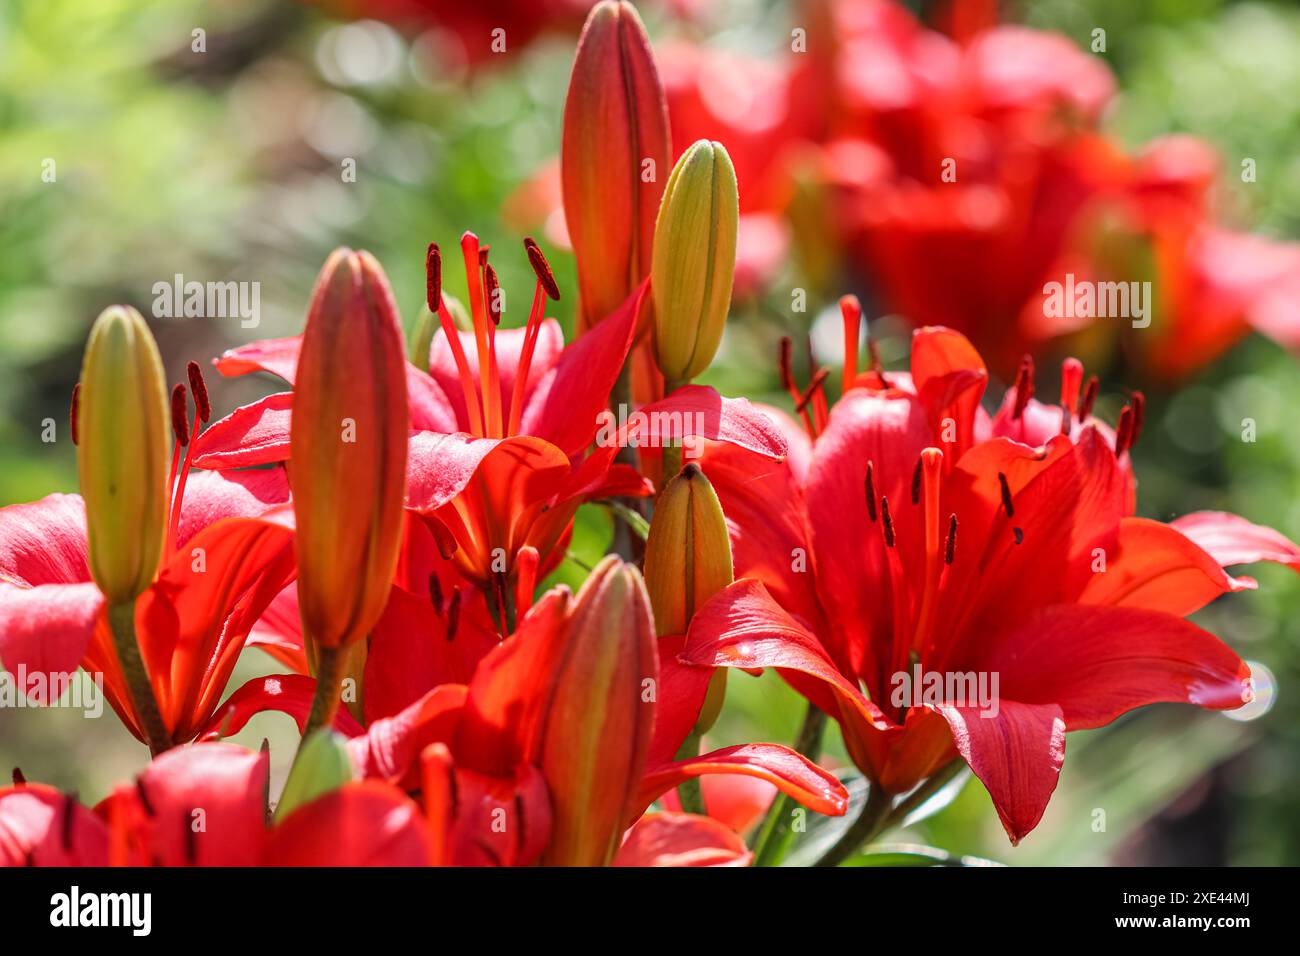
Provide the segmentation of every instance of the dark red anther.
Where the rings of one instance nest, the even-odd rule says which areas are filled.
[[[823,368],[817,370],[804,393],[796,404],[795,409],[796,413],[802,413],[820,390],[829,375],[829,369]]]
[[[461,591],[458,587],[453,590],[447,612],[447,619],[446,638],[449,642],[454,639],[458,627],[461,598]]]
[[[1145,397],[1142,391],[1134,391],[1131,397],[1133,409],[1133,422],[1129,444],[1130,448],[1137,444],[1143,428],[1145,413]]]
[[[1014,511],[1012,497],[1008,482],[1004,473],[998,472],[998,478],[1000,486],[1001,501],[1007,517],[1010,518],[1014,516]]]
[[[919,504],[920,498],[922,478],[922,461],[919,457],[912,476],[911,489],[911,500],[913,505]]]
[[[1133,433],[1134,413],[1131,405],[1126,404],[1121,411],[1117,425],[1115,443],[1115,453],[1117,457],[1123,455],[1131,445]]]
[[[1028,404],[1034,393],[1033,377],[1034,373],[1034,365],[1032,357],[1027,354],[1022,359],[1014,385],[1015,391],[1015,402],[1012,415],[1013,419],[1020,420]]]
[[[12,782],[15,787],[23,787],[26,783],[26,779],[19,766],[14,766],[12,772]]]
[[[73,386],[70,408],[70,427],[72,440],[75,446],[79,443],[78,419],[80,388],[81,388],[80,381]]]
[[[151,802],[149,798],[144,784],[142,780],[137,777],[136,786],[137,796],[146,816],[150,818],[154,817],[154,810]]]
[[[1061,435],[1069,436],[1071,433],[1071,426],[1073,417],[1069,407],[1063,402],[1060,407],[1062,413],[1060,431]]]
[[[431,313],[437,314],[441,303],[441,275],[442,267],[440,250],[437,242],[430,242],[427,249],[425,265],[426,269],[426,304]]]
[[[869,461],[867,467],[865,479],[865,493],[868,513],[871,521],[875,522],[877,519],[876,496],[874,485],[873,475],[874,467],[873,462]]]
[[[189,428],[186,420],[187,410],[187,394],[184,384],[178,383],[174,387],[171,394],[171,416],[173,432],[177,443],[181,446],[186,446],[189,442]]]
[[[955,555],[955,550],[958,522],[955,513],[950,516],[950,522],[945,547],[945,565],[952,565]]]
[[[525,249],[531,265],[547,295],[554,301],[560,301],[560,291],[548,262],[537,243],[530,237],[525,237],[524,242]]]
[[[891,514],[886,496],[882,496],[880,500],[880,505],[884,537],[885,543],[887,547],[894,547],[895,543],[895,536],[894,527]]]
[[[1024,531],[1019,527],[1013,527],[1013,535],[1015,543],[1018,545],[1022,544],[1024,539]]]
[[[485,264],[485,281],[488,311],[494,325],[500,325],[502,311],[501,304],[500,284],[495,269],[489,264]]]
[[[798,390],[793,377],[792,368],[792,341],[788,336],[781,338],[779,350],[779,365],[782,387],[792,394],[798,395]]]
[[[1092,375],[1086,384],[1078,415],[1078,420],[1081,424],[1091,415],[1098,394],[1099,382],[1098,376]]]
[[[202,371],[198,363],[191,361],[187,363],[187,374],[190,385],[190,389],[194,399],[200,420],[204,423],[209,422],[211,417],[211,404]]]
[[[431,602],[436,612],[441,614],[443,607],[443,593],[440,581],[436,573],[430,573],[428,580],[428,589]]]

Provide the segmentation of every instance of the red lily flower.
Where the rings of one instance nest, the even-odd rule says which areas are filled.
[[[609,394],[632,344],[643,286],[620,309],[568,347],[562,347],[558,323],[544,318],[545,297],[559,293],[536,244],[526,243],[538,276],[526,327],[518,330],[498,329],[499,313],[490,310],[495,275],[475,235],[467,232],[460,241],[470,282],[471,332],[459,332],[440,293],[441,256],[433,246],[429,262],[429,306],[438,316],[444,335],[434,338],[428,375],[407,364],[413,433],[409,446],[407,507],[427,517],[441,547],[464,577],[496,599],[513,593],[523,572],[527,591],[558,563],[577,508],[584,502],[610,496],[647,494],[649,484],[631,469],[612,461],[619,447],[631,441],[702,438],[736,443],[776,458],[785,453],[781,437],[746,401],[721,398],[713,389],[693,385],[640,410],[635,419],[602,436]],[[200,439],[195,461],[208,467],[258,464],[286,459],[290,397],[281,393],[247,406],[209,428]],[[261,342],[225,353],[215,364],[223,374],[237,375],[260,369],[294,381],[298,338]],[[658,435],[657,422],[673,432]]]
[[[434,861],[463,865],[526,865],[539,859],[556,864],[609,862],[618,837],[657,797],[691,777],[709,774],[745,774],[768,782],[820,813],[843,814],[848,796],[835,778],[789,749],[768,743],[733,746],[678,762],[673,758],[698,719],[712,670],[681,665],[674,662],[681,636],[655,641],[640,577],[612,557],[605,559],[575,597],[562,587],[547,593],[522,620],[518,631],[481,660],[468,685],[440,684],[398,714],[373,721],[366,730],[335,725],[353,736],[350,746],[358,773],[422,790],[435,844]],[[259,679],[234,694],[219,722],[221,733],[235,733],[259,709],[289,711],[301,724],[312,693],[308,677]]]
[[[120,785],[91,812],[47,785],[21,783],[0,790],[0,866],[24,865],[139,866],[409,866],[428,863],[427,833],[417,804],[394,787],[376,780],[349,783],[297,808],[273,826],[268,826],[269,756],[225,743],[203,743],[171,750],[151,763],[133,783]]]
[[[1255,585],[1226,575],[1223,565],[1279,559],[1300,570],[1300,548],[1275,533],[1231,516],[1193,516],[1173,526],[1131,516],[1131,482],[1122,467],[1141,405],[1127,406],[1113,446],[1094,423],[1060,428],[1041,444],[984,435],[978,403],[987,375],[967,340],[947,329],[922,329],[914,337],[911,373],[867,372],[815,428],[813,445],[792,441],[788,463],[759,473],[730,449],[714,449],[702,462],[732,524],[737,581],[696,612],[681,660],[695,665],[778,668],[794,688],[841,723],[849,754],[875,784],[891,794],[905,792],[959,754],[985,784],[1013,843],[1036,826],[1056,785],[1068,730],[1098,727],[1147,702],[1183,701],[1214,709],[1234,708],[1250,699],[1249,671],[1219,639],[1181,618],[1222,594]],[[936,698],[898,700],[899,674],[998,676],[993,708],[947,689]],[[1062,415],[1072,420],[1080,410],[1077,390]]]
[[[215,710],[248,632],[272,598],[295,574],[292,540],[292,515],[283,505],[289,495],[282,470],[248,472],[201,472],[177,482],[170,523],[175,530],[156,579],[136,604],[136,628],[142,654],[167,731],[173,744],[193,739]],[[79,496],[55,494],[36,502],[0,508],[0,656],[11,671],[24,666],[29,673],[61,674],[83,668],[93,675],[102,674],[108,701],[134,736],[145,741],[108,629],[104,596],[91,580],[88,565],[84,506]]]

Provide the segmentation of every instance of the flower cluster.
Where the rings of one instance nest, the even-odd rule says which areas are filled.
[[[11,671],[101,674],[109,705],[154,760],[93,807],[20,775],[0,793],[0,863],[15,865],[744,865],[778,858],[791,809],[842,817],[851,809],[846,777],[818,764],[823,728],[833,720],[870,794],[821,862],[840,863],[967,765],[987,790],[1013,844],[1036,827],[1054,791],[1070,731],[1099,727],[1140,706],[1166,701],[1230,710],[1252,699],[1250,669],[1226,644],[1186,618],[1221,595],[1255,586],[1226,568],[1266,560],[1300,569],[1300,548],[1270,529],[1225,513],[1193,513],[1167,523],[1140,517],[1131,450],[1143,434],[1145,399],[1133,391],[1113,427],[1092,414],[1102,385],[1072,358],[1062,366],[1060,396],[1040,401],[1029,357],[995,407],[985,396],[995,376],[965,333],[980,326],[950,296],[962,283],[921,270],[959,267],[1000,288],[972,298],[1014,315],[1027,243],[1050,224],[999,219],[991,185],[917,186],[918,168],[959,140],[981,158],[961,161],[1004,191],[1038,188],[1045,204],[1072,192],[1045,177],[1066,175],[1110,86],[1093,72],[1048,91],[996,73],[1000,43],[1055,50],[1048,40],[997,30],[950,49],[883,4],[836,35],[892,57],[900,88],[893,104],[847,98],[839,115],[873,129],[874,145],[828,145],[862,243],[889,270],[885,287],[917,322],[908,370],[884,368],[854,296],[841,299],[845,348],[837,389],[826,367],[797,382],[788,340],[779,365],[790,408],[763,407],[694,383],[718,350],[737,276],[743,202],[728,144],[702,139],[672,157],[679,122],[638,15],[628,3],[606,0],[592,9],[578,45],[564,118],[561,191],[578,271],[577,335],[568,343],[547,308],[565,295],[536,241],[522,243],[536,279],[526,322],[510,329],[490,250],[470,231],[458,239],[469,301],[443,293],[443,248],[427,247],[425,305],[407,338],[384,270],[369,253],[339,248],[321,268],[301,335],[237,347],[214,360],[221,376],[268,373],[287,387],[215,421],[199,365],[168,392],[158,349],[141,315],[125,305],[105,309],[91,329],[72,412],[82,492],[0,509],[0,657]],[[809,705],[797,748],[769,742],[703,745],[726,702],[729,669],[776,671]],[[579,508],[598,503],[617,515],[615,540],[576,591],[543,583],[565,558]],[[225,741],[264,710],[293,716],[303,736],[284,790],[269,804],[269,756]],[[240,652],[254,646],[272,655],[285,673],[229,687]],[[1074,125],[1050,127],[1041,101],[1070,91]],[[974,142],[956,135],[972,115],[996,124],[999,136]],[[931,109],[961,79],[960,117]],[[767,826],[752,827],[776,788]]]

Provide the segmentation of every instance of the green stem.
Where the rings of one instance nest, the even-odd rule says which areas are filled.
[[[796,801],[786,795],[778,794],[769,809],[753,840],[754,866],[777,866],[784,859],[794,838],[792,827],[794,810],[798,807]],[[809,704],[795,744],[795,749],[814,762],[819,758],[822,747],[822,739],[828,716],[814,705]]]
[[[135,601],[108,605],[107,615],[118,661],[124,676],[133,709],[151,752],[155,756],[171,748],[172,741],[161,716],[150,680],[142,658],[135,628]]]
[[[332,725],[340,703],[340,695],[341,683],[346,662],[346,655],[340,648],[328,647],[319,647],[317,651],[316,672],[316,688],[308,718],[302,736],[304,742],[315,730]]]
[[[900,826],[909,815],[932,797],[960,773],[967,766],[962,759],[954,759],[935,773],[895,806],[881,828],[881,833],[896,826]]]
[[[706,811],[702,791],[701,781],[699,777],[691,777],[682,782],[677,789],[678,796],[682,812],[704,815]],[[676,755],[677,760],[693,759],[699,755],[701,735],[693,729],[683,742]]]
[[[893,803],[893,796],[872,785],[866,803],[860,815],[840,838],[814,865],[818,867],[834,867],[850,857],[865,843],[883,830],[888,820]]]

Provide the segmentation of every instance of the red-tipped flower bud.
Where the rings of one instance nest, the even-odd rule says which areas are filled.
[[[364,638],[386,604],[395,571],[402,534],[409,417],[403,340],[396,307],[383,269],[370,254],[339,248],[330,257],[319,275],[312,298],[298,362],[291,432],[290,470],[297,530],[298,590],[304,636],[315,647],[340,647]]]
[[[638,14],[629,3],[606,0],[593,7],[578,44],[565,107],[562,148],[562,182],[566,223],[577,261],[581,328],[585,329],[616,310],[650,271],[654,222],[672,159],[666,99],[648,39]]]

